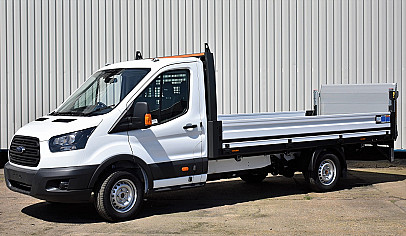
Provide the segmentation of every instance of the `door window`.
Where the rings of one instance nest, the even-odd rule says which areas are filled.
[[[149,106],[153,125],[166,122],[182,115],[188,110],[189,96],[189,70],[175,70],[173,71],[166,72],[158,76],[134,101],[133,105],[138,102],[147,102]]]

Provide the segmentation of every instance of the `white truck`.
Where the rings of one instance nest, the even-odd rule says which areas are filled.
[[[215,75],[213,55],[206,44],[204,53],[163,58],[143,59],[137,52],[137,60],[108,65],[97,71],[61,105],[53,112],[26,125],[16,132],[9,147],[9,161],[4,167],[6,183],[9,189],[51,202],[93,202],[99,214],[108,221],[119,221],[133,218],[139,210],[144,198],[152,192],[202,186],[208,181],[224,178],[238,177],[247,182],[261,182],[270,173],[274,175],[281,174],[290,178],[298,171],[303,173],[308,184],[316,191],[327,191],[333,189],[341,177],[346,175],[346,158],[364,148],[375,147],[386,152],[387,158],[393,158],[393,145],[397,136],[396,117],[396,99],[398,95],[396,84],[355,86],[328,86],[321,90],[322,95],[315,94],[314,110],[298,112],[217,115]],[[361,97],[373,106],[363,105],[353,100]],[[384,109],[374,111],[374,100]],[[363,93],[363,88],[370,88],[371,93]],[[331,113],[323,116],[320,112]],[[352,89],[357,93],[347,93]]]

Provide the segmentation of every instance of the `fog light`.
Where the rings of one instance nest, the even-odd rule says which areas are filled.
[[[67,190],[68,188],[69,182],[67,181],[61,181],[59,185],[59,189],[62,190]]]
[[[69,179],[55,179],[47,182],[46,186],[46,190],[48,191],[52,191],[67,190],[69,185]]]

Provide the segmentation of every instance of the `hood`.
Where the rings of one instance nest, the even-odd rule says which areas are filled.
[[[101,116],[84,117],[64,116],[44,116],[35,120],[20,128],[14,135],[18,135],[36,137],[41,141],[48,141],[51,137],[59,135],[73,132],[81,130],[92,127],[98,126],[102,120]]]

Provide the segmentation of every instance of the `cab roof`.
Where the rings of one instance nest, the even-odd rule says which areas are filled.
[[[151,68],[151,70],[157,70],[160,68],[170,65],[174,64],[183,63],[195,62],[200,61],[198,58],[194,57],[185,57],[181,58],[162,58],[144,59],[129,61],[121,62],[108,65],[99,69],[99,71],[102,70],[116,69],[127,68]]]

